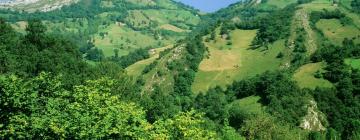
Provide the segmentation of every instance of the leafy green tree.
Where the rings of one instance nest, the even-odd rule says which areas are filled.
[[[95,48],[92,49],[88,51],[85,57],[86,59],[98,62],[104,59],[104,55],[102,50],[95,47]]]
[[[245,121],[244,125],[241,128],[241,132],[246,138],[250,140],[259,139],[274,139],[278,140],[299,139],[304,139],[305,137],[300,130],[294,129],[287,125],[282,123],[278,122],[273,118],[264,114],[260,115],[258,115],[251,118]]]
[[[119,57],[119,49],[114,49],[114,57],[117,58]]]
[[[222,130],[222,135],[221,139],[226,140],[245,140],[247,139],[239,134],[241,133],[239,133],[233,128],[229,126],[224,126],[224,128]]]
[[[219,87],[218,87],[214,89],[210,89],[205,95],[199,94],[195,100],[195,103],[194,103],[197,109],[203,112],[205,112],[205,115],[212,120],[214,120],[220,123],[224,121],[229,117],[228,107],[229,101],[228,103],[228,98],[223,92],[222,94],[222,89]]]
[[[154,122],[157,120],[169,118],[173,117],[176,114],[181,111],[181,106],[177,105],[176,102],[176,98],[171,95],[165,94],[165,92],[163,92],[159,86],[154,86],[154,91],[149,95],[145,95],[143,96],[148,96],[148,100],[146,100],[142,101],[142,104],[147,111],[147,120],[149,120],[149,122]],[[145,93],[148,94],[150,93]]]
[[[45,36],[46,28],[43,23],[39,20],[32,20],[30,21],[29,22],[27,28],[26,26],[26,31],[27,33],[25,37],[28,42],[39,47],[37,48],[40,50],[45,49],[44,47],[48,47],[44,43],[46,40]]]
[[[351,3],[351,5],[354,11],[360,13],[360,0],[352,0]]]
[[[150,127],[145,118],[145,112],[135,104],[122,101],[118,96],[112,95],[111,91],[115,81],[104,78],[97,80],[89,81],[84,85],[77,86],[71,91],[65,90],[62,84],[57,78],[53,78],[47,74],[42,74],[29,82],[26,82],[13,76],[1,80],[1,109],[2,113],[1,117],[4,121],[0,133],[2,137],[9,138],[34,138],[38,137],[47,138],[59,138],[57,139],[70,138],[80,139],[89,138],[118,138],[122,139],[127,138],[149,138],[147,131]]]
[[[161,121],[158,121],[154,123],[154,131],[155,133],[151,136],[160,139],[180,139],[189,140],[193,139],[202,140],[216,139],[218,137],[215,131],[204,128],[203,126],[205,122],[203,119],[203,114],[199,113],[197,113],[193,110],[188,112],[180,113],[172,118]]]

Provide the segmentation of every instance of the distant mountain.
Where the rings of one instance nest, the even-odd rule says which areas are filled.
[[[10,8],[18,10],[23,10],[29,12],[41,11],[44,12],[50,11],[61,8],[62,6],[71,4],[72,3],[78,1],[76,0],[2,0],[4,1],[0,1],[0,8]]]

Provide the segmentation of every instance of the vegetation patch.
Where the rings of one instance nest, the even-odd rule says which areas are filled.
[[[274,6],[281,8],[283,8],[290,4],[295,3],[298,1],[296,0],[265,0],[265,3],[269,5]]]
[[[15,29],[13,30],[23,33],[25,33],[25,30],[28,23],[24,21],[18,21],[20,22],[16,22],[16,23],[11,25],[12,27],[13,28]]]
[[[151,49],[150,52],[151,54],[150,58],[136,62],[135,64],[131,65],[130,66],[126,68],[126,72],[127,71],[129,75],[136,76],[140,76],[145,68],[145,67],[149,65],[158,59],[159,57],[160,52],[165,51],[163,50],[168,49],[172,47],[173,46],[166,46],[168,47],[164,47],[155,49]]]
[[[123,56],[128,54],[131,51],[140,48],[153,47],[153,48],[157,46],[159,42],[152,36],[147,35],[142,33],[138,31],[130,30],[132,29],[125,27],[127,26],[122,26],[118,24],[113,24],[109,26],[100,31],[100,33],[96,34],[94,37],[94,42],[95,46],[103,50],[105,56],[109,57],[114,55],[114,49],[119,49],[119,56]]]
[[[309,88],[314,89],[317,87],[331,87],[333,86],[329,81],[322,78],[320,74],[324,71],[322,69],[324,68],[325,64],[320,62],[318,63],[312,63],[301,66],[295,73],[293,77],[297,81],[298,85],[302,88]]]
[[[345,59],[345,63],[356,69],[359,69],[360,71],[360,59]]]
[[[334,5],[332,1],[328,0],[313,0],[312,2],[300,5],[300,7],[304,8],[305,10],[309,12],[316,11],[321,11],[325,9],[330,10],[334,10],[338,7],[335,5]]]
[[[276,58],[279,53],[285,48],[283,40],[277,41],[273,44],[271,44],[268,50],[261,50],[262,48],[257,49],[253,50],[250,45],[252,41],[256,35],[256,30],[235,30],[231,32],[231,45],[227,45],[227,42],[219,36],[216,37],[216,42],[212,41],[209,43],[205,43],[209,51],[208,58],[205,58],[200,64],[199,70],[196,75],[194,84],[192,86],[192,90],[195,92],[205,91],[212,87],[219,86],[223,87],[231,83],[235,80],[239,80],[244,78],[253,76],[257,74],[260,74],[268,70],[277,70],[280,66],[281,60]]]
[[[265,112],[265,107],[259,102],[260,98],[259,96],[249,96],[235,101],[231,103],[230,110],[237,110],[238,112],[242,112],[249,115],[255,115],[264,114]]]
[[[165,24],[159,27],[162,29],[163,29],[175,32],[184,32],[184,30],[173,25],[169,24]]]
[[[321,19],[316,23],[316,27],[320,29],[329,40],[333,43],[340,46],[345,38],[351,39],[355,39],[355,43],[360,43],[360,30],[354,26],[352,25],[345,25],[341,24],[341,21],[337,19]]]

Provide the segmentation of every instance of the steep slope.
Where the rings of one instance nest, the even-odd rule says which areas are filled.
[[[192,86],[193,92],[204,92],[217,86],[225,88],[225,92],[235,90],[230,88],[241,89],[246,90],[247,78],[268,71],[273,71],[280,70],[294,75],[294,79],[301,88],[341,88],[346,83],[338,83],[339,79],[335,76],[339,69],[347,70],[351,69],[343,63],[345,58],[347,64],[356,68],[356,61],[359,57],[359,40],[360,34],[357,22],[360,15],[337,1],[320,0],[306,1],[254,1],[242,6],[234,5],[228,9],[220,11],[222,21],[217,23],[217,26],[208,35],[204,36],[204,43],[207,48],[207,55],[201,63]],[[326,106],[319,104],[324,103],[315,92],[316,97],[310,97],[304,100],[303,108],[307,108],[307,116],[302,116],[302,121],[298,123],[304,129],[314,131],[323,131],[328,127],[332,129],[337,126],[333,119],[332,112],[327,110]],[[356,138],[356,132],[334,128],[341,133],[345,133],[343,138],[351,135]],[[245,33],[241,36],[234,35],[239,29],[247,31],[257,30],[257,34]],[[248,50],[237,52],[234,48],[247,44]],[[245,51],[251,51],[264,53],[261,55],[246,55]],[[239,87],[226,86],[238,80],[245,80],[240,82]],[[358,97],[354,91],[350,96],[355,98],[353,102],[358,102]],[[351,126],[357,124],[350,121],[346,123]],[[358,117],[352,116],[351,119],[359,120]],[[321,60],[316,60],[319,56],[324,58]],[[252,39],[249,44],[246,38]],[[235,42],[241,40],[241,45]],[[234,11],[241,14],[235,15]],[[275,55],[270,55],[276,50]],[[236,70],[226,71],[231,68]],[[245,61],[251,61],[248,65]],[[352,74],[357,75],[356,70]],[[342,91],[337,94],[345,94]],[[329,120],[330,125],[326,127]],[[237,54],[236,56],[228,51]],[[263,63],[263,59],[268,60]],[[219,51],[223,52],[219,55]],[[278,61],[278,63],[272,63]]]
[[[192,88],[194,92],[205,91],[212,87],[219,86],[224,87],[234,81],[260,74],[266,71],[286,69],[296,69],[302,65],[308,63],[310,58],[323,43],[323,38],[327,38],[332,43],[340,46],[345,38],[353,38],[355,43],[359,43],[359,37],[360,33],[357,24],[359,16],[353,13],[345,8],[327,0],[316,0],[303,3],[295,0],[282,0],[276,1],[268,0],[266,1],[250,1],[242,5],[236,4],[213,15],[224,22],[218,23],[216,28],[204,37],[204,43],[208,51],[205,58],[200,64],[200,68],[197,74]],[[315,23],[311,18],[312,13],[324,11],[324,10],[331,11],[340,10],[344,14],[344,18],[334,19],[322,19]],[[236,48],[241,46],[246,49],[238,52]],[[251,30],[258,33],[252,35]],[[297,76],[296,80],[303,80]],[[269,25],[260,25],[264,22]],[[330,86],[320,84],[319,86]],[[242,34],[237,34],[240,32],[245,32]],[[299,69],[300,74],[303,69]],[[319,71],[314,68],[314,72]],[[309,75],[315,79],[314,75]],[[350,21],[346,24],[346,20]],[[304,87],[308,86],[299,85]]]
[[[228,88],[242,88],[229,86],[236,81],[247,79],[269,71],[279,71],[289,74],[292,81],[296,81],[298,87],[314,89],[317,87],[332,88],[337,85],[326,76],[330,68],[327,63],[314,61],[314,57],[331,45],[344,46],[343,41],[350,40],[357,44],[359,39],[360,31],[357,25],[359,15],[341,6],[337,5],[332,1],[323,0],[305,1],[288,0],[280,1],[270,1],[256,1],[240,2],[218,12],[204,17],[201,29],[191,32],[197,39],[181,42],[172,49],[171,48],[142,70],[144,75],[139,77],[144,86],[143,93],[167,93],[177,97],[179,93],[204,93],[212,93],[214,88],[220,85],[227,93]],[[321,105],[319,99],[304,93],[304,95],[297,93],[294,98],[301,98],[298,108],[303,108],[304,112],[297,115],[298,126],[311,131],[325,131],[327,126],[327,117],[331,117]],[[194,55],[201,57],[199,61],[188,62],[194,60],[198,60]],[[239,86],[246,87],[248,83]],[[193,52],[190,48],[198,50]],[[346,61],[351,65],[352,61]]]

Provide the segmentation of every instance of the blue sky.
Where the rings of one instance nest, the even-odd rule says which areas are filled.
[[[221,8],[228,7],[226,6],[241,0],[176,0],[183,2],[185,4],[190,5],[198,9],[199,9],[204,12],[213,12],[219,10]]]

